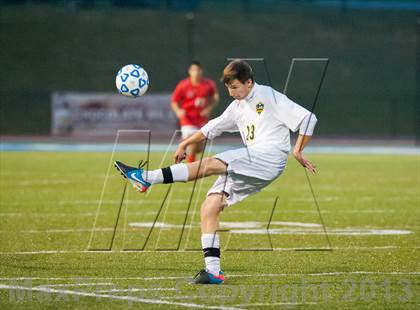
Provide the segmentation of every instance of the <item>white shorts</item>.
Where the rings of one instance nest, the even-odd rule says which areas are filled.
[[[222,193],[226,195],[226,199],[227,205],[231,205],[241,201],[249,196],[254,194],[260,191],[274,180],[283,172],[287,162],[287,154],[276,156],[267,155],[254,152],[246,148],[239,149],[228,151],[213,156],[219,159],[226,163],[228,172],[227,176],[219,176],[206,195],[217,193]]]
[[[200,128],[196,126],[190,125],[183,125],[185,126],[181,126],[181,131],[182,139],[185,139],[197,132]]]

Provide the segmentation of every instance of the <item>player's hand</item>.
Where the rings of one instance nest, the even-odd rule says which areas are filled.
[[[203,109],[200,113],[200,116],[208,118],[210,117],[211,111],[210,109],[205,109],[207,108]]]
[[[303,157],[301,152],[294,152],[294,156],[297,161],[304,167],[310,171],[311,173],[315,174],[317,173],[316,168],[317,167],[313,164],[308,160],[307,160]]]
[[[186,151],[185,149],[181,144],[176,151],[174,155],[174,159],[175,163],[179,163],[183,161],[186,157]]]
[[[176,111],[176,116],[179,118],[183,118],[181,117],[185,116],[186,113],[184,109],[179,109],[177,110]]]

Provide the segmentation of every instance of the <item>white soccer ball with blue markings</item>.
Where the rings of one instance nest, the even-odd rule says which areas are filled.
[[[116,77],[116,86],[118,90],[122,95],[135,98],[144,95],[148,89],[149,81],[148,75],[146,71],[139,65],[134,64],[126,65],[119,70]]]

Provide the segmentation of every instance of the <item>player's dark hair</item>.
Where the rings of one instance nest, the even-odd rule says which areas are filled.
[[[236,79],[240,81],[243,85],[247,80],[251,79],[254,83],[254,79],[252,69],[250,65],[245,61],[241,60],[234,60],[231,62],[224,68],[222,77],[221,78],[221,82],[225,84],[229,84],[231,83]]]
[[[197,61],[198,60],[194,60],[190,62],[190,67],[193,65],[200,66],[198,67],[202,68],[202,66],[201,62]]]

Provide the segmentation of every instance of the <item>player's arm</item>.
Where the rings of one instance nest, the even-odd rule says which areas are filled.
[[[309,161],[304,158],[302,152],[304,148],[310,140],[317,122],[317,118],[314,114],[291,100],[284,95],[276,91],[274,91],[275,96],[274,115],[291,130],[295,132],[299,129],[299,135],[294,148],[293,153],[296,160],[304,167],[315,174],[316,172],[315,166]]]
[[[171,107],[174,112],[178,118],[180,118],[184,116],[185,114],[185,110],[181,108],[180,109],[180,105],[179,102],[175,101],[172,101],[171,103]]]
[[[208,98],[208,102],[206,106],[201,112],[201,116],[204,116],[209,117],[214,108],[216,107],[219,102],[220,98],[218,91],[216,90],[214,94]]]
[[[216,84],[212,81],[210,79],[210,84],[211,90],[209,95],[207,98],[207,102],[206,107],[201,111],[200,115],[204,117],[208,117],[212,114],[211,113],[215,107],[219,102],[220,98]]]
[[[174,112],[179,119],[185,115],[185,110],[180,107],[180,104],[185,97],[185,93],[183,85],[181,80],[177,85],[172,95],[171,102],[171,107]]]
[[[174,159],[177,164],[186,158],[186,150],[189,145],[198,143],[204,140],[205,140],[206,137],[201,130],[198,130],[198,131],[181,142],[178,147],[174,155]]]
[[[233,117],[232,113],[232,109],[233,105],[231,103],[227,108],[220,116],[216,118],[211,120],[198,131],[194,134],[181,142],[178,147],[174,155],[175,160],[177,163],[181,161],[185,158],[185,150],[188,145],[198,143],[206,139],[212,139],[224,132],[232,132],[239,131]]]
[[[316,166],[308,160],[304,158],[302,152],[304,148],[308,143],[311,139],[311,136],[299,134],[298,138],[295,145],[293,152],[293,154],[295,158],[300,164],[311,172],[315,174],[316,174]]]
[[[317,120],[316,116],[312,113],[308,113],[301,122],[300,126],[299,135],[294,148],[293,153],[294,157],[300,164],[311,172],[316,174],[316,166],[308,160],[304,158],[302,153],[304,148],[308,144],[311,139]]]

